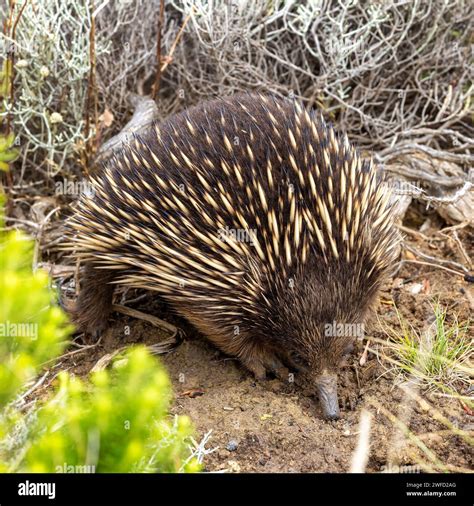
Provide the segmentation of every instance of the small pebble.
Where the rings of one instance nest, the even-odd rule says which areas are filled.
[[[409,292],[414,295],[416,295],[420,293],[423,288],[423,284],[419,283],[412,283],[406,287]]]
[[[238,446],[238,445],[237,441],[233,440],[230,440],[227,445],[226,448],[228,451],[232,452],[236,450]]]

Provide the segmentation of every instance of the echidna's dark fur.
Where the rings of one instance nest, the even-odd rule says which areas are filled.
[[[112,291],[105,281],[155,290],[223,350],[239,359],[260,378],[270,369],[280,373],[286,371],[280,360],[291,355],[307,366],[318,385],[327,416],[337,416],[337,400],[334,406],[335,375],[345,349],[354,338],[325,335],[326,323],[363,323],[393,258],[396,242],[386,188],[378,182],[372,163],[362,160],[345,137],[338,137],[315,112],[307,112],[293,101],[251,94],[208,102],[151,127],[106,163],[92,180],[94,197],[83,196],[76,214],[70,220],[70,241],[76,255],[88,266],[73,316],[79,326],[91,332],[101,329],[111,308]],[[233,240],[228,231],[241,231],[250,241]]]

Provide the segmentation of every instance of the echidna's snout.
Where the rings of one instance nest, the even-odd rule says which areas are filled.
[[[324,373],[316,378],[316,385],[324,417],[328,420],[336,420],[340,418],[337,390],[337,374]]]

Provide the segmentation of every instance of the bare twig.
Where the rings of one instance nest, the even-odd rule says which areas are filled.
[[[184,30],[190,19],[194,13],[194,6],[192,6],[189,13],[186,17],[174,41],[171,46],[167,59],[164,63],[161,69],[161,74],[165,71],[169,64],[172,60],[174,52],[184,32]]]
[[[461,270],[465,273],[469,273],[469,269],[460,263],[449,260],[446,260],[430,256],[405,243],[402,245],[405,249],[411,252],[418,257],[422,258],[440,266],[449,266],[454,267]],[[458,272],[459,275],[465,275]]]
[[[161,63],[162,41],[162,32],[164,21],[164,0],[160,0],[160,6],[158,19],[157,34],[157,66],[155,82],[153,86],[152,93],[152,97],[155,101],[159,91],[161,80]]]
[[[370,445],[369,441],[372,416],[368,411],[362,410],[360,417],[357,446],[352,456],[350,472],[353,473],[361,473],[365,472],[369,456]]]
[[[87,175],[89,172],[89,164],[92,157],[96,150],[96,138],[98,131],[98,102],[96,76],[96,65],[95,42],[96,37],[95,28],[94,0],[90,0],[91,4],[91,23],[89,37],[89,73],[86,102],[85,135],[86,142],[85,157],[85,166],[84,168]],[[91,108],[93,108],[95,130],[93,138],[91,135],[91,129],[90,125],[91,117]]]
[[[179,329],[173,325],[167,322],[156,317],[125,306],[119,305],[113,305],[113,310],[114,310],[122,314],[146,321],[159,328],[171,334],[173,338],[178,334]]]
[[[443,266],[436,263],[425,262],[421,261],[404,259],[400,261],[400,264],[410,263],[413,264],[424,265],[441,269],[446,271],[460,276],[465,277],[466,274]]]

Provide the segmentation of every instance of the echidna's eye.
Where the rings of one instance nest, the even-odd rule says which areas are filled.
[[[290,357],[294,365],[295,366],[302,371],[307,370],[309,369],[310,365],[309,361],[300,355],[295,353],[292,353]]]

